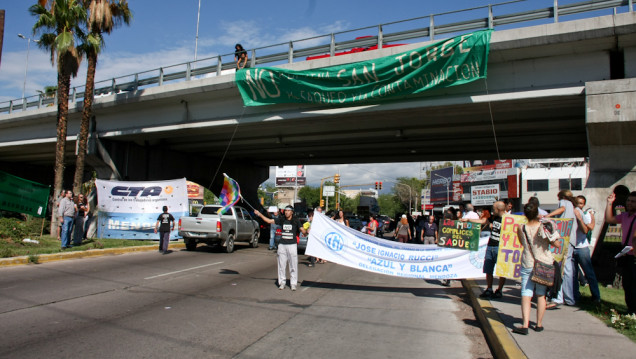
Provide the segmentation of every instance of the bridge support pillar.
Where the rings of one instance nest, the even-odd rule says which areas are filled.
[[[602,230],[607,197],[617,185],[624,185],[631,191],[636,191],[636,79],[632,79],[612,80],[586,83],[586,122],[589,151],[590,172],[586,186],[585,195],[587,199],[587,206],[591,206],[597,211],[595,216],[596,226],[593,233],[593,237],[598,238]]]

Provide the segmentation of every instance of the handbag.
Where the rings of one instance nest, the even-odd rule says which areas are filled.
[[[532,273],[530,280],[535,283],[550,287],[554,284],[555,268],[553,264],[549,264],[538,261],[535,257],[533,252],[532,247],[529,243],[528,239],[529,237],[524,224],[523,230],[526,236],[526,243],[534,260],[534,265]]]

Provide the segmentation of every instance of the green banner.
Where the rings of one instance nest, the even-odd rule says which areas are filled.
[[[45,217],[49,197],[50,187],[42,184],[17,177],[0,170],[0,209],[15,212],[27,214],[39,217]]]
[[[444,219],[441,224],[438,244],[440,247],[444,247],[468,250],[473,251],[479,251],[479,243],[481,227],[481,224],[469,222],[464,222],[457,220],[452,220]]]
[[[492,30],[486,30],[439,41],[427,46],[398,54],[372,60],[343,65],[300,71],[268,67],[261,67],[239,70],[236,75],[236,82],[246,107],[281,103],[313,103],[331,105],[352,104],[420,93],[427,90],[449,87],[468,83],[486,77],[490,39]]]

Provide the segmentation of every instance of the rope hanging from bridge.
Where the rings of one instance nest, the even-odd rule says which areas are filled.
[[[501,158],[498,145],[498,141],[495,129],[494,119],[492,110],[491,105],[491,101],[489,95],[488,87],[487,82],[487,78],[484,78],[485,87],[486,93],[488,97],[488,105],[491,122],[494,140],[497,154],[497,158],[501,161]]]
[[[210,183],[207,188],[210,189],[216,178],[222,165],[232,143],[238,129],[240,121],[241,121],[244,115],[246,107],[244,106],[243,105],[243,110],[237,121],[237,123],[232,134],[221,159],[219,163],[212,179]]]

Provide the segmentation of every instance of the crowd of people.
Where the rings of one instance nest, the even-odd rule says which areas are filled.
[[[58,240],[60,240],[62,249],[66,249],[75,246],[80,246],[85,239],[91,216],[90,211],[90,206],[85,195],[80,194],[74,198],[72,190],[63,190],[60,195],[56,204],[58,212],[59,221],[57,234]]]

